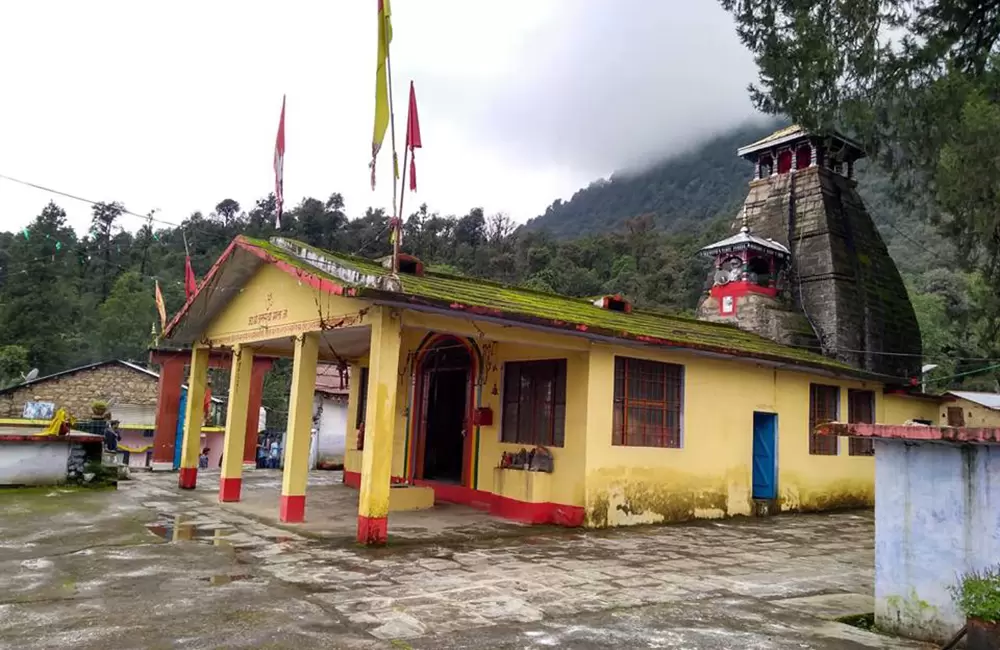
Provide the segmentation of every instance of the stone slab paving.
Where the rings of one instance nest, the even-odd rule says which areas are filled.
[[[832,612],[871,605],[874,525],[868,513],[776,517],[595,532],[520,529],[520,536],[494,536],[463,541],[411,543],[374,550],[298,532],[173,487],[174,475],[133,480],[110,492],[0,491],[0,648],[575,648],[922,648],[920,644],[872,634],[828,619]]]

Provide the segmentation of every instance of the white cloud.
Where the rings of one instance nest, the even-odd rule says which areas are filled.
[[[370,192],[367,164],[372,124],[376,0],[291,2],[179,1],[159,5],[111,0],[55,1],[5,4],[0,29],[0,60],[4,60],[4,94],[0,102],[0,173],[99,200],[119,200],[136,213],[159,207],[159,217],[177,223],[196,210],[208,211],[222,198],[233,197],[247,207],[272,189],[271,157],[282,92],[288,95],[285,188],[288,201],[343,192],[351,215],[391,203],[388,154],[381,159],[379,190]],[[407,82],[415,79],[425,148],[418,152],[420,192],[406,198],[410,208],[424,202],[443,213],[462,213],[476,204],[526,220],[600,175],[678,149],[751,113],[743,88],[753,75],[752,63],[735,38],[730,19],[714,2],[692,3],[686,0],[508,0],[502,3],[447,0],[395,0],[393,56],[397,112],[397,142],[403,146]],[[0,179],[0,229],[15,229],[32,220],[50,196]],[[56,197],[80,231],[90,222],[88,206]]]

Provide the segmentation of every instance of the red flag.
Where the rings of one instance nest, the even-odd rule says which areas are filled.
[[[197,281],[191,264],[191,260],[189,256],[186,256],[185,261],[185,292],[186,300],[188,300],[197,292]]]
[[[283,166],[285,150],[285,96],[283,95],[282,106],[276,140],[274,155],[275,188],[276,204],[276,227],[280,229],[280,222],[283,206]]]
[[[411,81],[409,100],[409,109],[407,125],[406,141],[406,145],[410,150],[410,182],[409,186],[412,192],[417,189],[416,181],[415,159],[414,150],[422,147],[417,107],[413,82]]]

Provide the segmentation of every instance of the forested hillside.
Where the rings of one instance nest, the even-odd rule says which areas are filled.
[[[558,237],[572,237],[615,230],[627,219],[641,215],[650,215],[657,228],[672,231],[700,225],[724,215],[731,215],[746,196],[746,184],[752,172],[752,165],[736,156],[736,148],[756,141],[780,127],[780,122],[769,120],[745,125],[714,137],[683,153],[674,156],[644,171],[614,173],[607,179],[597,180],[574,194],[569,201],[556,200],[539,216],[526,224],[530,230],[546,230]]]
[[[726,234],[746,190],[749,166],[736,162],[735,147],[753,139],[751,131],[741,128],[701,149],[701,155],[681,158],[624,181],[592,186],[522,229],[503,215],[487,215],[479,208],[460,216],[440,215],[423,206],[405,220],[403,248],[437,269],[579,296],[620,291],[641,307],[690,313],[705,288],[706,267],[695,255],[699,247]],[[186,238],[197,277],[202,277],[232,238],[241,233],[257,237],[275,236],[273,195],[247,209],[226,197],[208,213],[195,213],[178,225],[145,220],[123,212],[121,204],[95,204],[91,229],[82,236],[66,225],[65,212],[55,203],[40,206],[40,213],[23,231],[0,233],[0,383],[10,383],[33,366],[46,373],[102,359],[119,358],[145,362],[157,320],[153,285],[158,279],[170,314],[182,306]],[[981,318],[981,306],[991,298],[976,274],[967,271],[918,210],[904,209],[890,197],[888,179],[875,171],[860,169],[861,187],[872,213],[908,283],[922,326],[927,362],[940,364],[938,387],[958,383],[991,388],[992,373],[983,373],[991,332]],[[339,193],[325,199],[307,198],[283,216],[281,233],[326,248],[374,258],[390,252],[387,216],[379,209],[350,214]],[[599,215],[599,204],[618,216],[599,220],[615,226],[602,232],[575,227],[574,214]],[[270,379],[265,403],[280,411],[286,396],[284,368]],[[630,199],[625,187],[659,199],[656,204]],[[539,228],[543,219],[563,238]],[[684,206],[679,216],[665,206]],[[227,384],[222,380],[215,383],[221,393]]]

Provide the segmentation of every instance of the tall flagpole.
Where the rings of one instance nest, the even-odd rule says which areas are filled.
[[[399,217],[396,213],[397,207],[397,185],[398,179],[397,175],[398,165],[395,136],[393,100],[391,69],[390,44],[386,41],[386,68],[390,117],[390,135],[392,142],[393,172],[393,216],[390,224],[393,230],[392,272],[398,274],[401,232]],[[388,34],[388,16],[382,15],[383,28]]]

